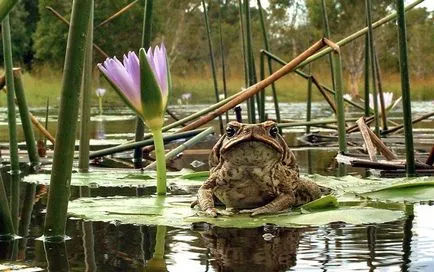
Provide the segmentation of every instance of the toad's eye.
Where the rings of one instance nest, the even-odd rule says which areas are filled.
[[[226,135],[229,137],[231,137],[235,135],[236,131],[236,129],[234,127],[230,126],[229,125],[226,129]]]
[[[269,132],[270,136],[275,137],[278,135],[278,128],[275,126],[274,126],[270,128]]]

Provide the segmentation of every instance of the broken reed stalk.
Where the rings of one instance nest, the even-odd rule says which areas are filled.
[[[212,127],[208,127],[207,129],[201,132],[187,141],[179,145],[174,149],[170,151],[165,154],[165,160],[167,161],[173,158],[181,152],[190,147],[196,144],[201,141],[207,136],[212,133],[214,133],[214,128]],[[147,170],[155,168],[156,164],[156,162],[155,161],[150,164],[143,169]]]
[[[216,67],[214,55],[214,50],[211,37],[211,33],[210,29],[208,13],[207,8],[205,1],[206,0],[202,0],[202,4],[204,15],[205,24],[207,36],[209,54],[211,67],[213,82],[215,98],[217,103],[219,102],[219,93],[217,80]],[[219,122],[219,126],[220,132],[223,135],[224,132],[223,121],[221,116],[218,117]],[[209,2],[208,5],[209,7]]]
[[[321,39],[305,51],[296,57],[286,65],[275,72],[263,80],[255,84],[240,92],[232,99],[221,107],[193,122],[180,130],[185,131],[196,128],[207,123],[215,118],[256,94],[258,92],[285,75],[294,70],[297,65],[310,56],[325,46],[324,39]]]
[[[73,3],[71,19],[71,26],[69,29],[62,84],[61,97],[54,153],[47,208],[44,230],[44,235],[48,241],[64,240],[65,236],[68,202],[70,194],[70,184],[74,154],[80,91],[83,73],[86,37],[91,11],[93,4],[93,0],[75,0]]]
[[[148,139],[137,142],[130,143],[116,146],[96,151],[90,153],[89,158],[91,159],[108,155],[133,149],[139,147],[141,147],[153,145],[153,139],[149,139],[152,137],[149,137]],[[184,132],[176,132],[173,134],[166,136],[162,137],[165,143],[169,142],[173,140],[181,139],[191,137],[198,134],[204,130],[205,129],[199,129],[195,130],[191,130]]]
[[[366,149],[368,152],[370,160],[375,162],[376,160],[377,162],[376,153],[376,149],[372,141],[369,133],[370,129],[366,124],[363,117],[362,117],[356,122],[361,133],[363,139],[365,143]]]
[[[328,54],[334,50],[330,48],[325,48],[325,49],[311,56],[298,65],[297,68],[300,68],[306,66],[307,64],[312,62]],[[353,40],[362,36],[367,33],[368,29],[367,27],[364,28],[356,32],[337,42],[336,43],[337,45],[341,47],[341,46],[345,45]],[[374,29],[380,26],[397,18],[398,15],[397,12],[394,12],[373,23],[372,26]],[[424,1],[425,0],[416,0],[403,8],[403,12],[409,10],[413,8],[417,5]]]
[[[0,1],[0,21],[3,21],[9,13],[10,10],[14,7],[18,0],[4,0]]]
[[[91,122],[90,123],[91,111],[91,103],[93,67],[93,52],[92,48],[93,40],[93,19],[94,7],[92,6],[87,33],[85,48],[86,52],[85,53],[84,67],[81,88],[81,99],[80,122],[79,156],[78,166],[79,172],[86,173],[89,171],[90,128]]]
[[[257,4],[258,6],[261,24],[261,27],[263,36],[264,46],[266,51],[270,51],[270,47],[267,32],[265,25],[265,19],[263,13],[263,11],[260,0],[257,0]],[[274,81],[271,85],[273,100],[275,110],[276,120],[279,124],[281,119],[279,106],[278,101],[277,93],[275,84]],[[271,59],[267,56],[268,73],[270,76],[273,72]],[[264,54],[262,50],[261,51],[261,59]],[[263,107],[265,108],[265,101],[263,101]],[[266,109],[263,109],[264,113]],[[265,117],[264,120],[262,121],[265,121]],[[263,79],[262,77],[261,80]]]
[[[33,115],[34,114],[29,113],[29,114],[31,121],[36,128],[54,145],[55,143],[55,139],[49,132]]]
[[[335,99],[337,108],[338,130],[339,148],[341,153],[345,152],[347,151],[346,134],[345,113],[343,95],[342,67],[341,55],[339,46],[327,39],[324,39],[326,43],[329,47],[333,48],[332,61],[332,67],[334,68],[335,92]]]
[[[222,8],[221,10],[222,1],[220,0],[219,3],[218,21],[219,25],[219,32],[220,50],[221,60],[222,78],[223,90],[224,98],[228,97],[227,89],[226,70],[225,60],[224,47],[223,41],[222,24],[222,18],[221,20],[222,14]],[[226,123],[229,122],[229,115],[226,111]]]
[[[36,146],[36,143],[33,129],[32,128],[30,116],[29,111],[26,100],[22,79],[21,73],[21,69],[17,68],[13,69],[15,91],[16,99],[16,103],[19,109],[21,120],[26,143],[27,151],[30,163],[31,168],[34,169],[39,168],[40,162]]]
[[[409,77],[408,68],[407,41],[406,26],[405,17],[404,0],[397,0],[398,28],[399,49],[400,53],[400,63],[401,78],[402,98],[404,121],[404,128],[406,151],[406,168],[407,176],[416,176],[415,165],[414,152],[411,113],[410,81]]]
[[[318,89],[329,104],[334,112],[336,113],[336,106],[335,106],[333,101],[326,95],[325,94],[324,90],[330,93],[331,94],[335,95],[335,91],[322,84],[321,84],[317,81],[315,77],[313,77],[313,82],[318,88]],[[273,54],[267,51],[263,50],[261,50],[263,53],[267,55],[271,59],[282,65],[286,65],[287,63]],[[301,71],[300,69],[297,69],[293,72],[308,80],[311,75],[309,75]],[[344,101],[348,103],[353,106],[362,110],[365,109],[361,106],[348,99],[344,98]]]
[[[371,68],[372,84],[372,93],[374,109],[375,127],[375,131],[376,135],[380,135],[379,124],[379,114],[378,99],[377,84],[375,61],[375,56],[376,52],[375,49],[373,32],[372,27],[372,15],[371,17],[372,7],[371,0],[365,0],[365,4],[367,20],[368,24],[368,32],[367,32],[369,43],[369,51]],[[380,102],[381,100],[383,98],[380,98]]]
[[[405,124],[402,124],[387,130],[388,131],[383,131],[382,134],[385,135],[392,133],[398,132],[400,130],[404,128]],[[434,116],[434,112],[430,112],[432,113],[428,113],[421,116],[412,120],[412,124],[416,123],[431,117],[432,116]]]
[[[15,232],[18,230],[19,214],[19,192],[20,174],[18,150],[16,124],[15,101],[14,97],[15,95],[15,88],[13,72],[12,47],[10,31],[9,16],[6,16],[2,23],[2,33],[3,51],[6,80],[7,94],[8,116],[9,138],[10,164],[10,176],[11,178],[9,194],[11,195],[10,202],[11,215],[13,222]]]
[[[114,19],[118,17],[130,9],[137,3],[140,1],[138,0],[134,0],[134,1],[130,3],[116,12],[105,20],[95,27],[96,28],[98,28],[106,24]],[[146,7],[146,4],[145,5]]]
[[[48,9],[53,15],[59,19],[65,24],[69,27],[70,27],[70,22],[53,8],[49,6],[47,6],[46,9]],[[97,45],[94,43],[93,42],[93,47],[101,56],[105,58],[109,58],[109,55],[105,52]]]

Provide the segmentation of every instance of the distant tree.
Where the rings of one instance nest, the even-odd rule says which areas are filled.
[[[68,32],[68,27],[51,13],[46,7],[49,6],[53,8],[66,18],[68,21],[70,17],[71,1],[61,0],[39,0],[39,4],[38,6],[40,18],[36,27],[36,31],[33,36],[34,41],[33,46],[35,53],[34,57],[36,62],[43,63],[52,66],[56,69],[61,69],[63,64],[66,47],[66,43]]]
[[[330,27],[330,37],[333,41],[337,41],[365,27],[366,25],[366,18],[365,1],[361,0],[326,0],[327,14]],[[344,67],[349,74],[350,90],[352,94],[357,96],[359,94],[358,87],[359,80],[363,73],[364,61],[364,53],[365,39],[361,37],[344,46],[341,50],[343,55],[342,59]],[[306,0],[308,13],[309,23],[318,30],[324,30],[321,0]],[[392,0],[385,0],[383,1],[373,1],[372,21],[374,22],[387,14],[391,6]],[[382,39],[382,35],[378,31],[374,31],[374,40],[376,44]],[[381,54],[377,48],[377,54]]]
[[[12,10],[10,14],[11,36],[13,60],[15,65],[20,64],[24,64],[25,60],[25,55],[27,55],[31,49],[31,36],[29,36],[29,30],[27,29],[26,18],[28,17],[28,13],[25,9],[24,5],[24,1],[20,0]],[[1,42],[0,47],[0,58],[3,59],[3,46]]]

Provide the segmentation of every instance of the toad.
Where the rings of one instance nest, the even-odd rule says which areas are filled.
[[[320,187],[311,181],[300,177],[295,157],[280,134],[276,122],[268,121],[258,124],[246,124],[233,121],[228,123],[225,134],[220,138],[213,148],[209,157],[210,175],[198,191],[198,198],[196,202],[192,203],[192,207],[199,203],[200,209],[209,215],[215,217],[218,213],[227,214],[236,211],[243,213],[249,213],[253,216],[261,214],[274,213],[312,201],[320,197],[321,193]],[[215,199],[226,206],[226,211],[220,211],[215,208]]]

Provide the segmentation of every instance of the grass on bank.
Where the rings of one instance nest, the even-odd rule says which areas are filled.
[[[44,107],[48,98],[50,102],[50,107],[58,107],[60,97],[61,73],[45,72],[36,74],[24,73],[23,78],[24,86],[29,107]],[[170,103],[175,105],[184,93],[191,93],[191,98],[189,103],[213,103],[215,100],[211,76],[208,74],[203,75],[199,74],[183,76],[173,75],[172,79],[174,88]],[[306,100],[307,81],[299,76],[294,74],[290,74],[279,80],[276,85],[277,87],[279,102],[301,102]],[[434,76],[430,78],[420,79],[412,79],[411,86],[411,92],[412,100],[434,100]],[[388,74],[383,76],[383,89],[394,93],[396,98],[401,96],[400,86],[401,87],[399,74]],[[107,88],[107,92],[103,99],[104,106],[119,106],[124,104],[109,86],[105,85],[105,81],[94,81],[94,89],[101,87]],[[229,95],[233,94],[241,90],[244,85],[244,79],[239,74],[228,78],[228,91]],[[320,82],[327,86],[331,86],[328,73],[317,73]],[[314,86],[313,93],[313,97],[314,101],[321,101],[322,97]],[[0,96],[0,107],[6,107],[6,96],[4,92]],[[92,105],[96,107],[98,102],[95,92],[92,96]],[[360,79],[359,86],[360,94],[363,98],[363,79]],[[271,95],[271,88],[267,88],[266,95]],[[219,82],[219,88],[222,94],[222,82]],[[346,84],[345,92],[349,94],[348,84]]]

